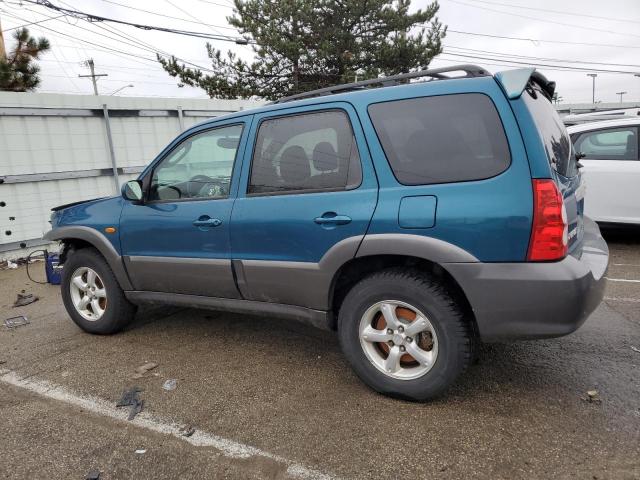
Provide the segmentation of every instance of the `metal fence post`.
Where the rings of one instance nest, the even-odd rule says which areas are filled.
[[[110,152],[110,156],[112,165],[113,173],[115,188],[115,194],[118,195],[120,189],[117,166],[110,123],[107,104],[103,104],[103,113],[105,121],[106,131],[109,148]]]
[[[184,130],[184,124],[183,111],[181,106],[179,106],[177,107],[179,126],[180,132],[178,133],[182,133]]]

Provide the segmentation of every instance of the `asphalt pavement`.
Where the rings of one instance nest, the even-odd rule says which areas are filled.
[[[578,332],[560,339],[484,345],[478,360],[445,396],[430,403],[416,404],[383,397],[366,388],[345,363],[335,335],[277,319],[165,307],[144,308],[126,331],[115,336],[94,336],[81,332],[65,314],[58,287],[29,282],[24,269],[0,271],[0,478],[50,478],[83,479],[92,471],[100,471],[100,479],[247,478],[359,479],[486,478],[640,479],[640,232],[624,230],[606,233],[611,252],[606,299]],[[126,421],[127,412],[114,406],[125,389],[140,386],[144,410],[132,421]],[[41,299],[25,307],[12,308],[17,293],[24,289]],[[30,323],[12,330],[2,325],[5,317],[26,314]],[[136,368],[150,361],[159,365],[140,378],[133,378]],[[176,379],[176,389],[168,391],[161,387],[167,379]],[[587,391],[598,391],[590,402]],[[32,266],[40,274],[41,263]]]

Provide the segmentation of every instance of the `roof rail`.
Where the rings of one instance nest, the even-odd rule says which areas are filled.
[[[370,86],[377,85],[384,87],[397,85],[401,83],[405,80],[424,77],[429,77],[440,80],[454,78],[468,78],[475,77],[490,76],[491,74],[484,69],[478,66],[470,64],[462,64],[453,66],[407,73],[339,85],[324,88],[284,97],[273,102],[275,104],[304,99],[334,94],[363,89]],[[449,77],[442,74],[458,71],[463,71],[466,75],[462,77]]]

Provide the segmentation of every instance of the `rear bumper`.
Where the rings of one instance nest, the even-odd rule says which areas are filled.
[[[582,255],[578,258],[571,255],[559,262],[541,263],[451,263],[443,265],[462,287],[474,312],[480,336],[483,341],[492,341],[557,337],[569,334],[579,328],[602,300],[606,283],[605,278],[609,257],[608,247],[596,223],[586,217]]]

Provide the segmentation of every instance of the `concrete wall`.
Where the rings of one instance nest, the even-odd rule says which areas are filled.
[[[57,205],[97,197],[113,195],[116,191],[103,106],[107,105],[119,184],[133,178],[183,129],[208,118],[259,106],[259,102],[235,100],[148,98],[0,92],[0,194],[0,258],[11,258],[22,255],[28,247],[41,244],[42,234],[49,229],[50,208]]]

